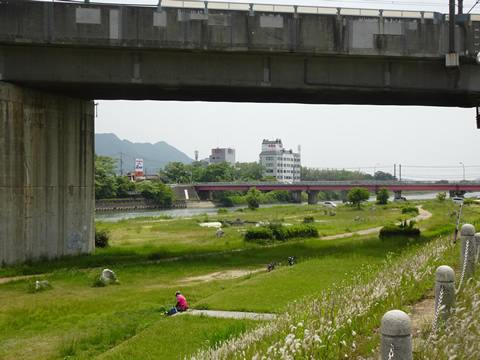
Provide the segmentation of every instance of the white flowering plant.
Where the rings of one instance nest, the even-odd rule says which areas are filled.
[[[442,237],[423,245],[414,245],[406,252],[398,257],[388,256],[381,266],[364,266],[351,281],[335,285],[325,291],[306,297],[289,305],[277,319],[252,331],[247,332],[238,338],[228,340],[216,347],[200,351],[193,355],[191,359],[323,359],[352,358],[360,354],[362,343],[372,343],[372,335],[377,337],[374,342],[379,343],[379,335],[373,335],[374,329],[379,327],[381,318],[386,311],[402,307],[421,298],[427,289],[432,288],[434,281],[434,272],[441,263],[445,252],[454,250],[451,242]]]

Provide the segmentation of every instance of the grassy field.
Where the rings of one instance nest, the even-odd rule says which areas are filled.
[[[39,263],[29,263],[16,267],[1,267],[0,277],[43,274],[37,277],[21,279],[0,284],[0,359],[183,359],[202,348],[207,349],[233,336],[248,332],[262,324],[247,320],[231,320],[189,316],[164,317],[163,312],[175,303],[174,292],[180,289],[186,296],[192,308],[283,313],[292,303],[327,290],[340,283],[348,286],[366,265],[371,274],[378,272],[387,257],[400,257],[414,250],[407,242],[379,242],[377,235],[352,237],[334,240],[306,239],[266,246],[243,242],[241,234],[246,228],[224,227],[227,237],[218,239],[214,235],[215,229],[200,227],[199,223],[226,219],[231,220],[267,221],[276,218],[292,224],[301,223],[306,216],[313,216],[321,237],[372,228],[412,217],[401,212],[403,204],[392,204],[387,206],[377,206],[374,212],[367,205],[361,210],[342,205],[335,210],[336,216],[325,215],[321,206],[287,206],[210,216],[202,215],[187,219],[139,219],[97,224],[97,228],[108,228],[111,232],[110,248],[96,250],[95,254]],[[456,219],[445,215],[458,210],[458,204],[431,202],[422,205],[435,216],[419,224],[425,235],[421,245],[437,234],[452,234]],[[119,284],[105,287],[92,287],[103,268],[113,269],[119,280]],[[476,225],[479,219],[479,206],[464,207],[462,221]],[[285,263],[288,256],[294,256],[300,260],[295,267],[279,266],[271,274],[264,271],[269,262]],[[36,279],[50,281],[51,289],[39,292],[33,290]],[[360,221],[353,220],[359,215]]]

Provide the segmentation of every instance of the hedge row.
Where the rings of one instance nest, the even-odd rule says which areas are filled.
[[[410,213],[414,213],[418,215],[419,213],[419,209],[417,207],[413,206],[406,206],[402,208],[402,214]]]
[[[300,238],[319,237],[318,229],[312,225],[296,225],[294,226],[283,226],[272,229],[264,227],[257,228],[253,228],[246,231],[244,235],[245,241],[255,242],[261,240],[259,241],[265,242],[278,240],[279,241],[286,241],[290,239],[296,238]]]
[[[382,241],[395,238],[402,238],[409,239],[407,238],[419,239],[421,231],[417,228],[413,228],[413,226],[405,226],[401,225],[399,226],[392,224],[383,227],[380,231],[379,237]]]

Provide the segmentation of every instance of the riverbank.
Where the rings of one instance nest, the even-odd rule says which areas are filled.
[[[217,208],[223,206],[222,202],[193,200],[175,200],[171,205],[167,206],[157,203],[153,200],[149,199],[134,199],[130,200],[97,200],[95,203],[95,212],[118,212],[125,211],[148,210],[188,209],[197,209],[202,208],[206,209]]]

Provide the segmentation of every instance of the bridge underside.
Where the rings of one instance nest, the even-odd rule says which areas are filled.
[[[294,54],[259,54],[180,51],[157,51],[133,49],[83,49],[51,46],[37,47],[18,45],[1,45],[0,52],[4,81],[83,99],[168,100],[190,101],[331,104],[411,105],[434,106],[475,107],[480,94],[469,90],[471,81],[476,81],[478,65],[472,60],[466,59],[461,65],[461,71],[445,69],[444,58],[430,59],[398,59],[326,56],[313,56]]]
[[[14,86],[0,82],[0,161],[2,168],[0,179],[0,263],[15,264],[30,260],[58,257],[64,255],[84,253],[94,251],[94,128],[93,105],[90,101],[86,101],[51,95]]]

